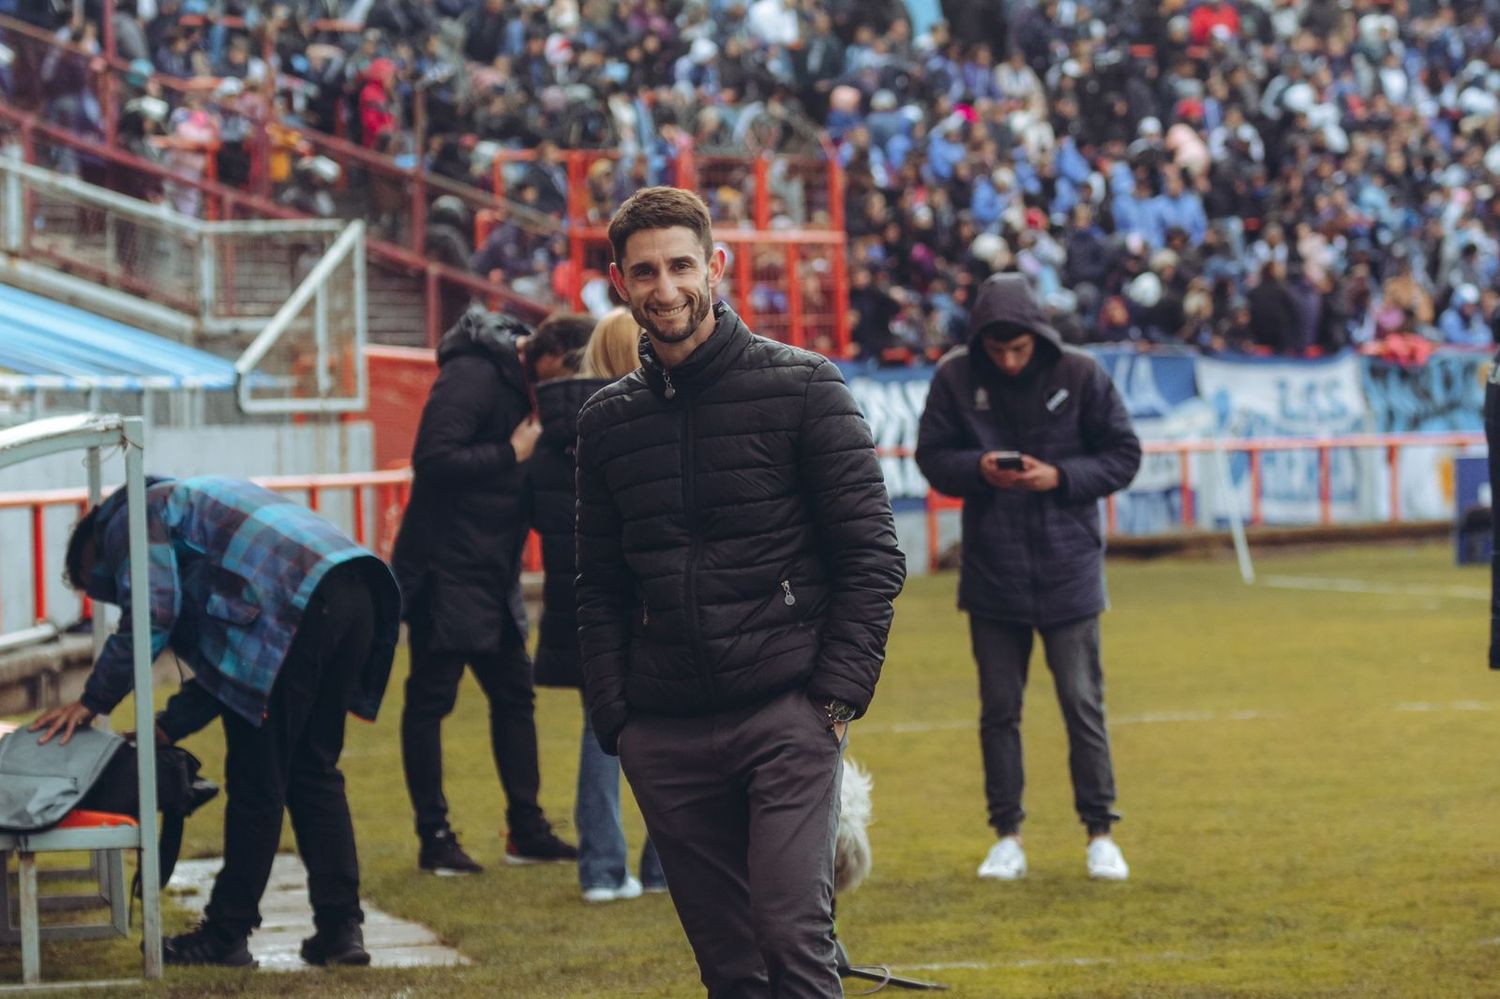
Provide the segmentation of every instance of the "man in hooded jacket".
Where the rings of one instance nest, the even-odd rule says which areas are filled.
[[[1124,406],[1106,371],[1088,353],[1065,345],[1044,314],[1024,275],[1008,273],[992,276],[982,286],[970,321],[971,341],[947,354],[936,369],[920,424],[917,464],[935,490],[964,499],[959,607],[970,614],[971,643],[980,674],[982,748],[989,819],[999,838],[978,870],[981,878],[1013,881],[1027,872],[1019,835],[1024,779],[1019,725],[1034,631],[1040,633],[1067,729],[1075,807],[1089,834],[1088,870],[1091,877],[1123,881],[1129,870],[1111,835],[1115,786],[1105,720],[1098,617],[1106,605],[1099,500],[1129,484],[1140,465],[1141,449]]]
[[[531,413],[530,378],[520,350],[532,332],[523,324],[500,315],[470,311],[446,334],[436,350],[440,372],[422,412],[414,448],[412,493],[393,552],[393,563],[403,596],[403,616],[409,625],[411,666],[402,718],[402,756],[420,844],[419,868],[439,875],[474,874],[482,868],[463,851],[449,825],[442,787],[441,722],[453,708],[466,663],[472,669],[489,702],[492,751],[507,800],[507,863],[576,860],[576,849],[555,837],[538,803],[540,784],[531,663],[526,652],[527,622],[518,578],[526,528],[521,465],[532,455],[541,428]]]

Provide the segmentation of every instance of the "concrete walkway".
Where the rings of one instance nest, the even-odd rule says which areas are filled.
[[[317,970],[302,961],[299,954],[301,941],[314,933],[306,886],[306,872],[297,856],[288,854],[277,854],[268,887],[261,903],[263,924],[250,938],[249,945],[262,970],[293,971]],[[366,918],[364,925],[365,944],[375,967],[451,966],[471,963],[460,952],[442,945],[431,931],[421,925],[396,918],[364,903]],[[175,902],[200,915],[207,903],[213,880],[222,865],[221,858],[201,860],[182,860],[177,864],[168,891]]]

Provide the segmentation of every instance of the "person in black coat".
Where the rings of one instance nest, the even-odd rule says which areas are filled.
[[[1027,871],[1019,837],[1024,780],[1019,729],[1023,695],[1034,632],[1040,632],[1066,723],[1076,809],[1089,834],[1088,869],[1091,877],[1121,880],[1129,875],[1122,854],[1111,838],[1115,785],[1105,720],[1098,617],[1106,605],[1099,500],[1131,483],[1141,461],[1141,448],[1122,401],[1104,368],[1085,351],[1063,345],[1022,274],[994,275],[983,284],[971,316],[969,345],[953,349],[937,366],[919,427],[916,462],[935,490],[964,500],[959,607],[970,614],[971,642],[979,666],[982,709],[980,726],[989,819],[999,838],[977,873],[983,878],[1014,880]]]
[[[840,995],[830,908],[844,727],[865,712],[874,692],[905,565],[872,435],[835,364],[818,355],[755,336],[730,308],[711,299],[726,267],[726,254],[714,246],[707,204],[692,192],[654,186],[629,197],[610,222],[611,280],[641,328],[641,368],[592,396],[578,416],[577,598],[582,671],[591,723],[604,752],[618,753],[661,857],[667,883],[710,996],[771,995]]]
[[[521,354],[531,331],[517,320],[477,310],[466,314],[445,335],[436,350],[440,371],[422,412],[413,453],[414,484],[392,557],[403,596],[403,616],[409,626],[411,667],[402,717],[402,757],[420,843],[419,868],[442,874],[477,873],[481,868],[463,851],[449,825],[442,785],[441,722],[453,709],[465,665],[472,668],[489,701],[491,746],[507,801],[507,863],[574,860],[577,852],[554,835],[538,803],[539,779],[531,664],[526,652],[527,625],[519,578],[526,526],[521,465],[532,455],[541,427],[531,414],[530,380]],[[552,366],[533,351],[532,369],[546,372]]]
[[[535,454],[528,464],[528,481],[532,489],[533,524],[540,536],[545,574],[538,644],[535,659],[537,685],[578,689],[582,686],[574,587],[576,574],[575,535],[577,417],[583,405],[593,395],[640,365],[635,349],[641,331],[627,309],[617,307],[596,324],[581,316],[593,330],[581,355],[581,374],[544,381],[535,390],[542,431]],[[602,751],[584,710],[575,810],[579,854],[578,871],[583,900],[594,903],[636,898],[644,891],[665,892],[665,879],[657,852],[648,837],[640,855],[640,879],[629,874],[620,803],[620,771],[618,760]]]

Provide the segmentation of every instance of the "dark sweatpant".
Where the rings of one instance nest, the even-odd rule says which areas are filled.
[[[431,649],[423,628],[415,624],[411,631],[411,666],[401,724],[403,765],[419,836],[426,837],[448,828],[448,805],[442,787],[441,723],[454,707],[465,664],[471,667],[489,703],[489,723],[492,752],[507,801],[506,817],[511,832],[522,840],[535,836],[544,824],[539,803],[539,769],[532,667],[519,631],[507,622],[501,650],[489,653],[438,651]]]
[[[834,842],[838,818],[842,749],[820,709],[799,689],[754,706],[689,719],[632,714],[620,738],[620,759],[658,852],[675,907],[696,956],[709,999],[795,999],[843,996],[835,962],[832,913]]]
[[[328,572],[314,592],[272,689],[265,718],[259,728],[228,710],[223,715],[226,743],[226,807],[224,821],[224,865],[215,882],[206,913],[210,922],[244,935],[261,923],[258,904],[267,884],[280,837],[284,808],[290,812],[299,853],[308,871],[309,896],[319,928],[362,921],[356,846],[342,775],[337,766],[343,746],[346,716],[358,674],[368,659],[376,618],[375,602],[360,566],[347,563]]]
[[[1099,620],[1097,615],[1040,630],[1047,664],[1051,673],[1069,741],[1069,764],[1078,816],[1091,832],[1106,832],[1119,817],[1113,810],[1115,787],[1104,709]],[[1001,837],[1017,831],[1025,814],[1022,808],[1024,777],[1020,723],[1034,630],[1028,625],[970,616],[972,649],[978,665],[981,702],[980,736],[990,823]]]

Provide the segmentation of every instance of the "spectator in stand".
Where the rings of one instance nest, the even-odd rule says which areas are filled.
[[[615,204],[641,186],[665,181],[691,148],[662,135],[692,138],[691,153],[819,150],[804,139],[825,129],[847,170],[849,209],[874,193],[885,197],[891,215],[868,223],[921,258],[882,275],[890,290],[909,292],[916,312],[930,312],[930,282],[972,272],[968,248],[977,234],[995,235],[1017,253],[1026,228],[1066,248],[1068,212],[1085,202],[1110,241],[1138,232],[1160,249],[1174,224],[1187,232],[1188,246],[1171,246],[1185,262],[1211,228],[1222,231],[1221,248],[1203,262],[1215,271],[1215,326],[1231,296],[1246,296],[1267,260],[1302,264],[1310,286],[1347,303],[1349,246],[1365,240],[1370,273],[1388,281],[1397,252],[1408,255],[1430,302],[1446,303],[1464,283],[1486,290],[1495,282],[1500,176],[1500,79],[1489,63],[1500,7],[1401,6],[1258,0],[1165,0],[1153,5],[1104,0],[1014,0],[1003,19],[973,0],[944,2],[953,24],[929,23],[933,3],[759,0],[740,4],[537,4],[515,0],[386,0],[351,12],[368,29],[332,45],[309,29],[306,15],[251,0],[248,65],[261,53],[259,32],[274,30],[275,80],[290,93],[285,104],[316,126],[333,131],[349,89],[353,137],[372,149],[388,133],[397,154],[414,148],[417,102],[425,102],[428,169],[476,182],[474,136],[513,148],[591,143],[620,150]],[[163,0],[146,36],[164,74],[260,76],[235,65],[245,44],[235,31],[181,29],[179,0]],[[1140,273],[1134,255],[1114,254],[1103,276],[1066,258],[1037,276],[1116,293]],[[749,216],[753,190],[748,171],[710,201],[725,221]],[[528,178],[543,211],[567,210],[566,183],[540,175]],[[1336,323],[1373,334],[1383,296],[1374,293]],[[791,223],[812,222],[815,201],[795,194],[773,169]],[[70,128],[98,129],[81,105],[58,107]],[[385,90],[368,72],[384,58],[397,70]],[[932,201],[934,241],[916,208]],[[10,74],[20,97],[37,72]],[[1415,327],[1437,338],[1435,312]],[[975,230],[959,236],[959,212],[968,212]],[[551,257],[528,268],[542,276],[558,264]],[[863,224],[850,209],[851,236]]]
[[[1480,307],[1480,292],[1473,284],[1464,284],[1455,289],[1448,307],[1439,318],[1438,327],[1444,342],[1450,345],[1468,347],[1489,347],[1494,344],[1488,322]]]

